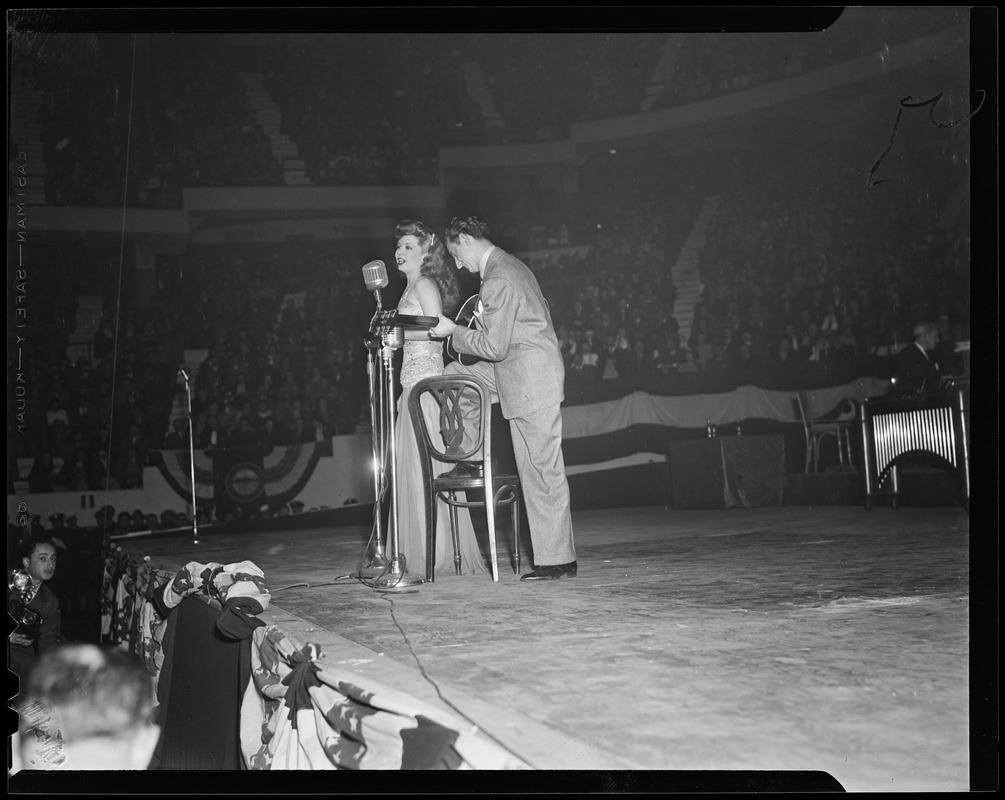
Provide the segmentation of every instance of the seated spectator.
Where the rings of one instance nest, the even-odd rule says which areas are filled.
[[[684,350],[684,362],[678,365],[677,370],[680,373],[693,373],[699,371],[694,351],[690,350]]]
[[[312,368],[310,376],[305,384],[305,394],[308,400],[315,402],[328,394],[329,388],[328,381],[323,377],[320,367],[316,366]]]
[[[810,353],[808,357],[808,361],[813,362],[818,362],[827,360],[830,355],[830,343],[828,337],[818,336],[812,345]]]
[[[271,449],[284,443],[284,437],[282,431],[276,427],[275,420],[271,417],[267,417],[261,424],[258,434],[258,439],[264,448]]]
[[[269,401],[266,396],[262,396],[257,403],[257,409],[255,422],[256,426],[260,427],[264,425],[265,420],[273,417],[273,412]]]
[[[52,432],[60,428],[65,429],[69,426],[69,417],[59,398],[52,398],[49,404],[49,408],[46,415],[47,424]]]
[[[111,465],[107,449],[99,449],[90,460],[90,474],[89,483],[93,489],[108,490],[117,490],[123,488],[118,475]]]
[[[135,457],[137,461],[142,467],[148,465],[148,453],[150,446],[150,436],[143,431],[138,423],[134,422],[130,426],[129,433],[125,439],[120,445],[122,456],[128,456],[131,447],[135,452]]]
[[[227,447],[227,436],[220,429],[219,423],[215,414],[208,414],[204,416],[202,430],[198,432],[197,436],[196,447],[200,449],[206,449],[212,447]]]
[[[53,491],[53,479],[57,476],[52,453],[47,449],[40,452],[35,458],[29,474],[29,485],[31,493],[41,493]]]
[[[936,362],[939,366],[941,375],[957,376],[963,374],[963,360],[960,354],[956,352],[956,338],[948,314],[943,312],[935,322],[938,335],[938,340],[933,350]]]
[[[931,322],[919,322],[913,329],[913,341],[898,352],[893,370],[891,392],[897,394],[904,394],[937,388],[942,374],[939,363],[935,359],[935,350],[939,340],[938,328]]]
[[[695,356],[695,362],[699,369],[705,369],[713,354],[712,344],[708,340],[706,333],[702,332],[697,332],[695,339],[695,343],[693,349]]]
[[[116,530],[115,534],[122,534],[131,532],[139,529],[134,526],[133,517],[128,511],[122,510],[118,515],[116,519]]]
[[[262,443],[260,433],[253,428],[250,420],[246,416],[241,416],[236,428],[228,438],[228,447],[235,448],[246,448],[260,446]]]
[[[312,421],[319,433],[320,440],[325,441],[329,441],[334,434],[336,422],[330,407],[329,401],[327,395],[319,398],[315,406],[312,418]]]
[[[768,356],[768,361],[778,364],[788,364],[793,363],[794,359],[791,346],[791,340],[787,337],[782,337],[777,343],[775,348],[769,351]]]
[[[70,491],[86,490],[91,488],[90,482],[91,470],[86,451],[82,448],[77,448],[70,459],[66,461],[60,471],[58,480],[61,485]]]
[[[110,321],[104,320],[95,334],[93,342],[93,355],[94,359],[99,361],[112,354],[115,346],[115,331]]]
[[[164,449],[169,450],[188,450],[190,446],[190,442],[188,432],[188,419],[184,417],[176,417],[172,422],[172,429],[165,438],[164,445]]]
[[[126,489],[142,488],[143,482],[143,466],[140,460],[139,453],[136,447],[129,445],[116,470],[117,479],[121,488]]]

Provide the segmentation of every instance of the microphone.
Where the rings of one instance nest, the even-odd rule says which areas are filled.
[[[362,270],[367,290],[372,291],[377,291],[388,286],[389,280],[385,264],[382,260],[374,260],[364,265]]]

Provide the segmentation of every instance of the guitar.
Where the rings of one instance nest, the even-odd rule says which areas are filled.
[[[456,324],[472,329],[476,327],[478,318],[478,311],[479,295],[473,295],[463,303],[455,319]],[[484,359],[470,354],[457,352],[451,345],[452,337],[448,337],[445,342],[445,353],[448,360],[456,361],[464,366],[471,366]]]

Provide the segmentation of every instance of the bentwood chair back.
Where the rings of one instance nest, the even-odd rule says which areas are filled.
[[[819,471],[820,442],[828,437],[834,437],[837,447],[839,461],[842,471],[853,468],[851,449],[851,429],[854,422],[850,420],[823,420],[814,418],[814,414],[810,394],[804,390],[796,393],[796,401],[804,430],[806,445],[806,453],[805,472],[809,474],[812,463],[814,473]]]
[[[450,375],[426,378],[416,384],[409,395],[408,408],[416,435],[423,475],[426,517],[426,581],[434,581],[435,536],[437,517],[437,498],[442,499],[449,507],[455,566],[459,573],[461,559],[458,537],[457,508],[485,507],[493,581],[498,581],[498,562],[496,542],[496,513],[498,506],[509,505],[512,511],[513,549],[515,573],[521,568],[519,555],[521,487],[515,466],[501,466],[494,457],[494,446],[499,440],[494,434],[491,396],[485,383],[471,376]],[[424,397],[432,397],[436,406],[427,403],[427,408],[438,411],[437,417],[422,408]],[[459,463],[469,468],[464,475],[455,474],[454,469]]]

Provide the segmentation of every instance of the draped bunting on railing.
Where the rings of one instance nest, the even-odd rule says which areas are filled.
[[[300,649],[278,628],[271,626],[255,630],[252,652],[252,679],[246,691],[242,706],[241,739],[246,762],[251,769],[286,770],[400,770],[465,769],[494,770],[530,768],[522,760],[478,731],[477,727],[441,711],[405,693],[351,671],[322,663],[309,646]]]
[[[708,420],[720,425],[753,419],[762,419],[788,423],[801,421],[794,403],[795,391],[765,390],[750,384],[725,393],[681,396],[659,396],[638,392],[616,399],[590,404],[563,407],[563,438],[568,439],[612,433],[635,425],[648,424],[679,428],[704,429]],[[858,378],[848,384],[816,389],[809,392],[814,407],[821,416],[833,413],[845,399],[859,401],[886,393],[889,382],[874,378]]]
[[[730,393],[742,387],[757,387],[764,390],[793,394],[797,391],[812,391],[850,384],[859,379],[873,378],[882,383],[890,378],[894,358],[876,356],[857,360],[832,360],[704,370],[692,373],[677,373],[665,376],[634,377],[611,380],[585,377],[571,370],[566,373],[565,408],[619,399],[638,392],[654,396],[668,396],[687,398],[696,395],[713,395]]]
[[[158,718],[175,722],[165,726],[157,751],[163,768],[175,768],[179,758],[195,758],[201,769],[212,769],[219,752],[186,752],[186,730],[178,728],[178,719],[188,719],[190,699],[168,691],[181,656],[190,666],[194,655],[187,625],[171,627],[171,622],[193,597],[208,604],[209,623],[225,640],[250,642],[250,673],[241,687],[238,719],[199,715],[200,737],[238,740],[245,768],[265,770],[411,770],[420,769],[479,770],[530,769],[527,763],[469,723],[398,690],[350,670],[324,664],[318,644],[301,645],[275,625],[267,625],[256,616],[268,609],[271,596],[263,572],[250,560],[229,564],[189,562],[175,573],[155,568],[150,562],[115,547],[106,552],[102,617],[105,642],[137,654],[142,659],[164,705]],[[232,661],[208,659],[198,667],[205,671],[237,669]],[[238,680],[238,674],[205,674],[207,687]],[[171,715],[174,702],[179,713]]]
[[[276,447],[268,451],[256,448],[198,450],[194,452],[196,498],[200,505],[225,500],[231,504],[252,503],[258,506],[268,504],[271,509],[292,501],[310,479],[319,459],[326,449],[311,442]],[[171,488],[186,501],[192,500],[191,479],[192,465],[188,451],[155,451],[151,452],[151,462],[161,473]]]

